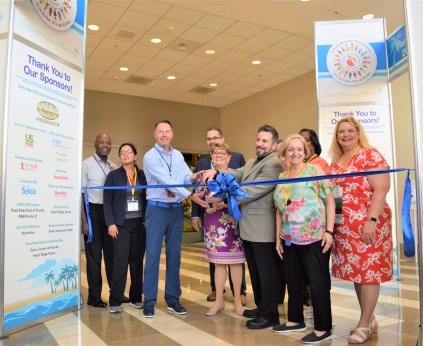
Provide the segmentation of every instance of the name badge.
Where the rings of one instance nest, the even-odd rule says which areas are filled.
[[[342,202],[343,190],[341,186],[335,185],[334,188],[333,192],[335,203],[335,224],[343,224],[342,206]]]
[[[138,204],[138,200],[131,200],[133,199],[127,201],[128,211],[128,212],[132,212],[140,210],[139,209]]]

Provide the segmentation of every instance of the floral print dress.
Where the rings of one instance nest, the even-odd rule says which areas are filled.
[[[334,277],[358,283],[375,284],[391,280],[393,273],[393,253],[391,211],[386,203],[380,215],[377,215],[376,232],[376,243],[366,245],[361,239],[361,230],[367,218],[372,192],[369,182],[365,176],[336,179],[336,184],[342,188],[342,219],[339,223],[335,223],[335,240],[332,250],[332,272]],[[361,172],[371,169],[389,169],[388,164],[379,152],[373,148],[361,148],[353,157],[346,167],[340,167],[338,162],[333,162],[331,166],[331,174],[344,173]]]
[[[326,229],[326,213],[325,204],[323,199],[333,191],[333,184],[328,180],[313,181],[290,184],[278,184],[275,190],[274,199],[276,207],[281,211],[283,224],[281,238],[287,240],[286,228],[289,227],[290,239],[292,244],[301,245],[307,245],[321,240]],[[307,164],[297,177],[308,177],[321,175],[313,164]],[[289,195],[289,202],[285,205],[285,195]],[[282,180],[285,176],[285,172],[278,177]]]
[[[233,264],[244,263],[246,260],[243,246],[241,238],[234,233],[236,227],[236,223],[233,217],[229,215],[228,209],[224,208],[213,212],[206,210],[204,216],[204,232],[205,256],[211,263],[224,264]]]

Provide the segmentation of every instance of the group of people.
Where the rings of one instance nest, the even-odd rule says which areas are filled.
[[[107,160],[107,150],[96,144],[96,153],[91,160],[91,168],[97,170],[98,178],[90,185],[99,185],[100,175],[105,180],[103,221],[98,200],[90,200],[90,212],[94,235],[92,243],[87,244],[87,271],[89,290],[88,304],[96,306],[101,302],[101,280],[88,273],[88,269],[98,265],[94,255],[88,255],[97,235],[104,248],[105,260],[110,247],[105,240],[108,234],[113,246],[106,271],[110,287],[110,312],[121,312],[120,306],[125,300],[124,294],[128,264],[131,276],[130,303],[134,308],[143,308],[144,317],[153,317],[157,299],[160,256],[163,238],[166,244],[166,272],[165,299],[169,310],[177,314],[186,314],[186,310],[180,303],[181,290],[179,277],[183,220],[182,200],[189,198],[193,201],[192,225],[195,230],[204,232],[205,254],[210,263],[212,292],[206,299],[214,302],[207,314],[212,317],[225,308],[224,289],[228,265],[235,313],[248,318],[246,325],[249,329],[273,328],[275,333],[287,333],[306,330],[303,311],[303,287],[308,285],[314,314],[314,330],[302,338],[303,343],[319,343],[331,337],[333,328],[330,296],[331,282],[329,264],[332,254],[332,276],[353,282],[361,311],[357,326],[350,332],[349,343],[364,343],[378,328],[374,313],[380,290],[380,284],[393,278],[393,265],[391,211],[385,201],[390,187],[389,174],[362,176],[359,172],[390,168],[381,154],[369,144],[363,126],[352,117],[343,117],[336,125],[330,150],[332,161],[329,166],[319,155],[322,149],[314,130],[303,129],[297,134],[289,135],[278,147],[279,133],[270,125],[259,126],[255,141],[256,157],[245,162],[242,154],[231,152],[219,128],[208,129],[206,141],[211,154],[198,161],[194,174],[189,170],[181,153],[170,145],[173,135],[171,123],[166,120],[157,123],[154,130],[155,146],[144,155],[144,171],[135,166],[136,150],[131,143],[123,143],[119,150],[122,167],[117,169]],[[218,174],[231,175],[240,183],[281,180],[280,184],[255,184],[242,186],[249,197],[237,198],[242,216],[237,223],[228,210],[228,201],[224,198],[216,198],[205,188],[197,188],[192,192],[173,185],[206,182],[217,178]],[[289,295],[287,321],[279,325],[278,305],[286,282]],[[245,262],[248,266],[256,308],[246,311]],[[316,176],[342,173],[359,173],[344,178],[320,179]],[[97,223],[109,232],[97,234],[93,229]],[[130,185],[149,185],[147,190],[130,189]],[[107,186],[123,186],[129,188],[108,190]],[[145,248],[144,282],[142,264]],[[284,181],[301,177],[301,182]],[[83,231],[86,231],[83,212]]]

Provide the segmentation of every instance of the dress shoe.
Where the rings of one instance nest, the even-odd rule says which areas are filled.
[[[122,302],[123,303],[130,303],[130,300],[127,296],[123,295]]]
[[[242,294],[240,295],[240,299],[242,306],[246,306],[247,304],[247,300],[246,295]]]
[[[259,316],[251,320],[247,321],[246,325],[248,329],[262,329],[277,325],[279,323],[277,322],[273,322],[262,316]]]
[[[207,301],[212,302],[214,302],[216,299],[216,291],[215,293],[214,291],[210,293],[207,297]]]
[[[107,304],[107,303],[101,300],[102,299],[94,300],[90,300],[90,298],[87,302],[88,305],[98,308],[106,308]]]
[[[257,309],[245,310],[244,309],[243,315],[244,317],[249,318],[256,318],[258,315],[258,309],[256,308]]]

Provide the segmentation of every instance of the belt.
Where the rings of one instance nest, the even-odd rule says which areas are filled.
[[[94,206],[103,207],[103,204],[93,203],[89,202],[89,205]]]
[[[148,204],[160,207],[169,208],[177,208],[182,206],[182,203],[169,203],[156,201],[150,200],[148,200]]]

